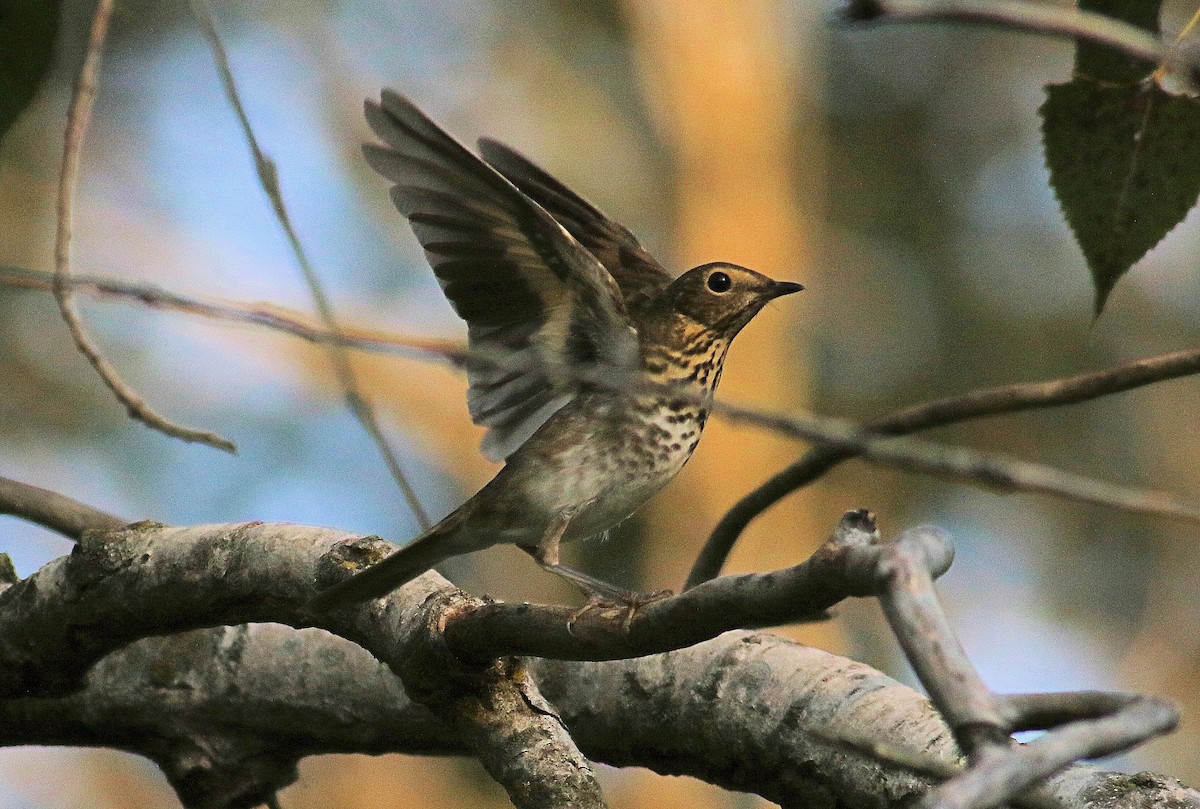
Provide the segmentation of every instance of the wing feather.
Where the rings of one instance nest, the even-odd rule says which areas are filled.
[[[489,164],[554,217],[574,238],[603,264],[620,287],[627,300],[636,294],[663,288],[671,282],[672,277],[640,244],[630,231],[604,214],[594,206],[518,151],[498,141],[485,138],[479,140],[480,151]]]
[[[405,97],[385,89],[380,103],[366,102],[366,120],[385,145],[365,145],[364,154],[371,167],[395,184],[390,192],[397,209],[406,216],[453,308],[468,324],[468,344],[483,360],[469,366],[468,406],[474,421],[489,428],[482,448],[491,458],[506,458],[575,393],[576,386],[562,370],[591,363],[628,371],[638,364],[638,336],[625,308],[622,291],[607,267],[537,202],[441,129]],[[503,355],[503,365],[486,362]]]

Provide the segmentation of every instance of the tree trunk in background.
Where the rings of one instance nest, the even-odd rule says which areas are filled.
[[[824,144],[819,107],[820,70],[811,43],[820,39],[818,10],[790,9],[775,0],[730,3],[717,0],[627,0],[635,52],[654,119],[677,156],[678,255],[684,268],[717,259],[743,264],[778,279],[798,280],[820,291],[814,258],[822,214],[821,197]],[[762,432],[719,422],[709,427],[692,462],[649,511],[651,581],[680,579],[698,548],[696,538],[705,536],[732,503],[800,455],[801,446]],[[810,291],[773,305],[735,340],[718,395],[725,400],[783,410],[807,406],[810,396],[810,330],[800,326],[818,299]],[[751,525],[730,564],[735,570],[771,570],[802,561],[829,531],[837,516],[810,493],[784,502]],[[794,633],[806,641],[834,651],[842,646],[836,626],[826,624]]]

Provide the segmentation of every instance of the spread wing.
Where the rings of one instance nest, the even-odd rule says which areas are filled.
[[[637,293],[664,287],[672,281],[671,275],[641,246],[631,232],[611,219],[536,164],[509,146],[494,140],[483,138],[478,143],[484,159],[522,191],[545,209],[580,243],[602,263],[616,281],[627,299]]]
[[[484,360],[501,356],[502,364],[470,363],[468,405],[473,421],[489,428],[483,443],[484,453],[495,459],[506,458],[574,394],[575,385],[562,370],[591,363],[630,371],[638,364],[638,336],[625,310],[622,293],[605,267],[534,201],[436,125],[408,99],[384,89],[380,105],[369,100],[364,107],[368,124],[387,146],[364,145],[365,158],[374,169],[395,184],[390,192],[395,205],[408,219],[452,307],[467,323],[469,345]]]

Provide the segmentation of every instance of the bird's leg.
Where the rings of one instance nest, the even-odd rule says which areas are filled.
[[[538,562],[542,567],[567,579],[576,585],[591,599],[599,601],[605,599],[623,603],[632,599],[636,600],[639,594],[620,588],[563,564],[559,560],[559,549],[562,538],[574,515],[589,503],[585,503],[562,509],[551,521],[535,549],[525,548]]]
[[[539,563],[543,568],[570,580],[588,596],[588,602],[568,619],[568,630],[584,614],[592,609],[614,606],[624,606],[628,611],[623,627],[628,631],[637,610],[646,604],[673,595],[673,591],[668,590],[646,593],[626,590],[562,564],[559,560],[559,546],[572,517],[588,503],[562,509],[550,523],[536,549],[525,548]]]

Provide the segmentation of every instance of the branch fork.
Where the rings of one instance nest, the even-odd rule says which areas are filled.
[[[321,587],[391,549],[383,540],[323,529],[255,523],[177,529],[146,521],[113,530],[85,531],[76,551],[0,593],[0,695],[60,698],[87,686],[86,672],[95,662],[139,638],[225,624],[273,621],[298,627],[319,626],[362,645],[395,672],[412,696],[452,729],[521,806],[604,806],[587,760],[555,708],[543,697],[525,657],[613,662],[693,646],[731,629],[813,618],[846,597],[878,595],[902,645],[965,754],[968,768],[950,778],[946,761],[930,762],[924,773],[942,783],[927,794],[924,805],[944,809],[991,806],[1011,799],[1022,805],[1040,805],[1027,791],[1080,757],[1108,754],[1170,729],[1178,719],[1171,708],[1146,697],[1104,694],[995,696],[982,685],[954,637],[933,593],[933,580],[947,570],[954,556],[946,533],[934,528],[916,528],[891,541],[882,541],[869,511],[848,511],[826,543],[805,563],[773,573],[723,577],[641,608],[626,629],[621,610],[589,610],[567,631],[572,608],[498,602],[468,596],[431,572],[382,600],[317,615],[304,606]],[[1012,731],[1040,726],[1052,729],[1038,742],[1015,747],[1007,740]]]

